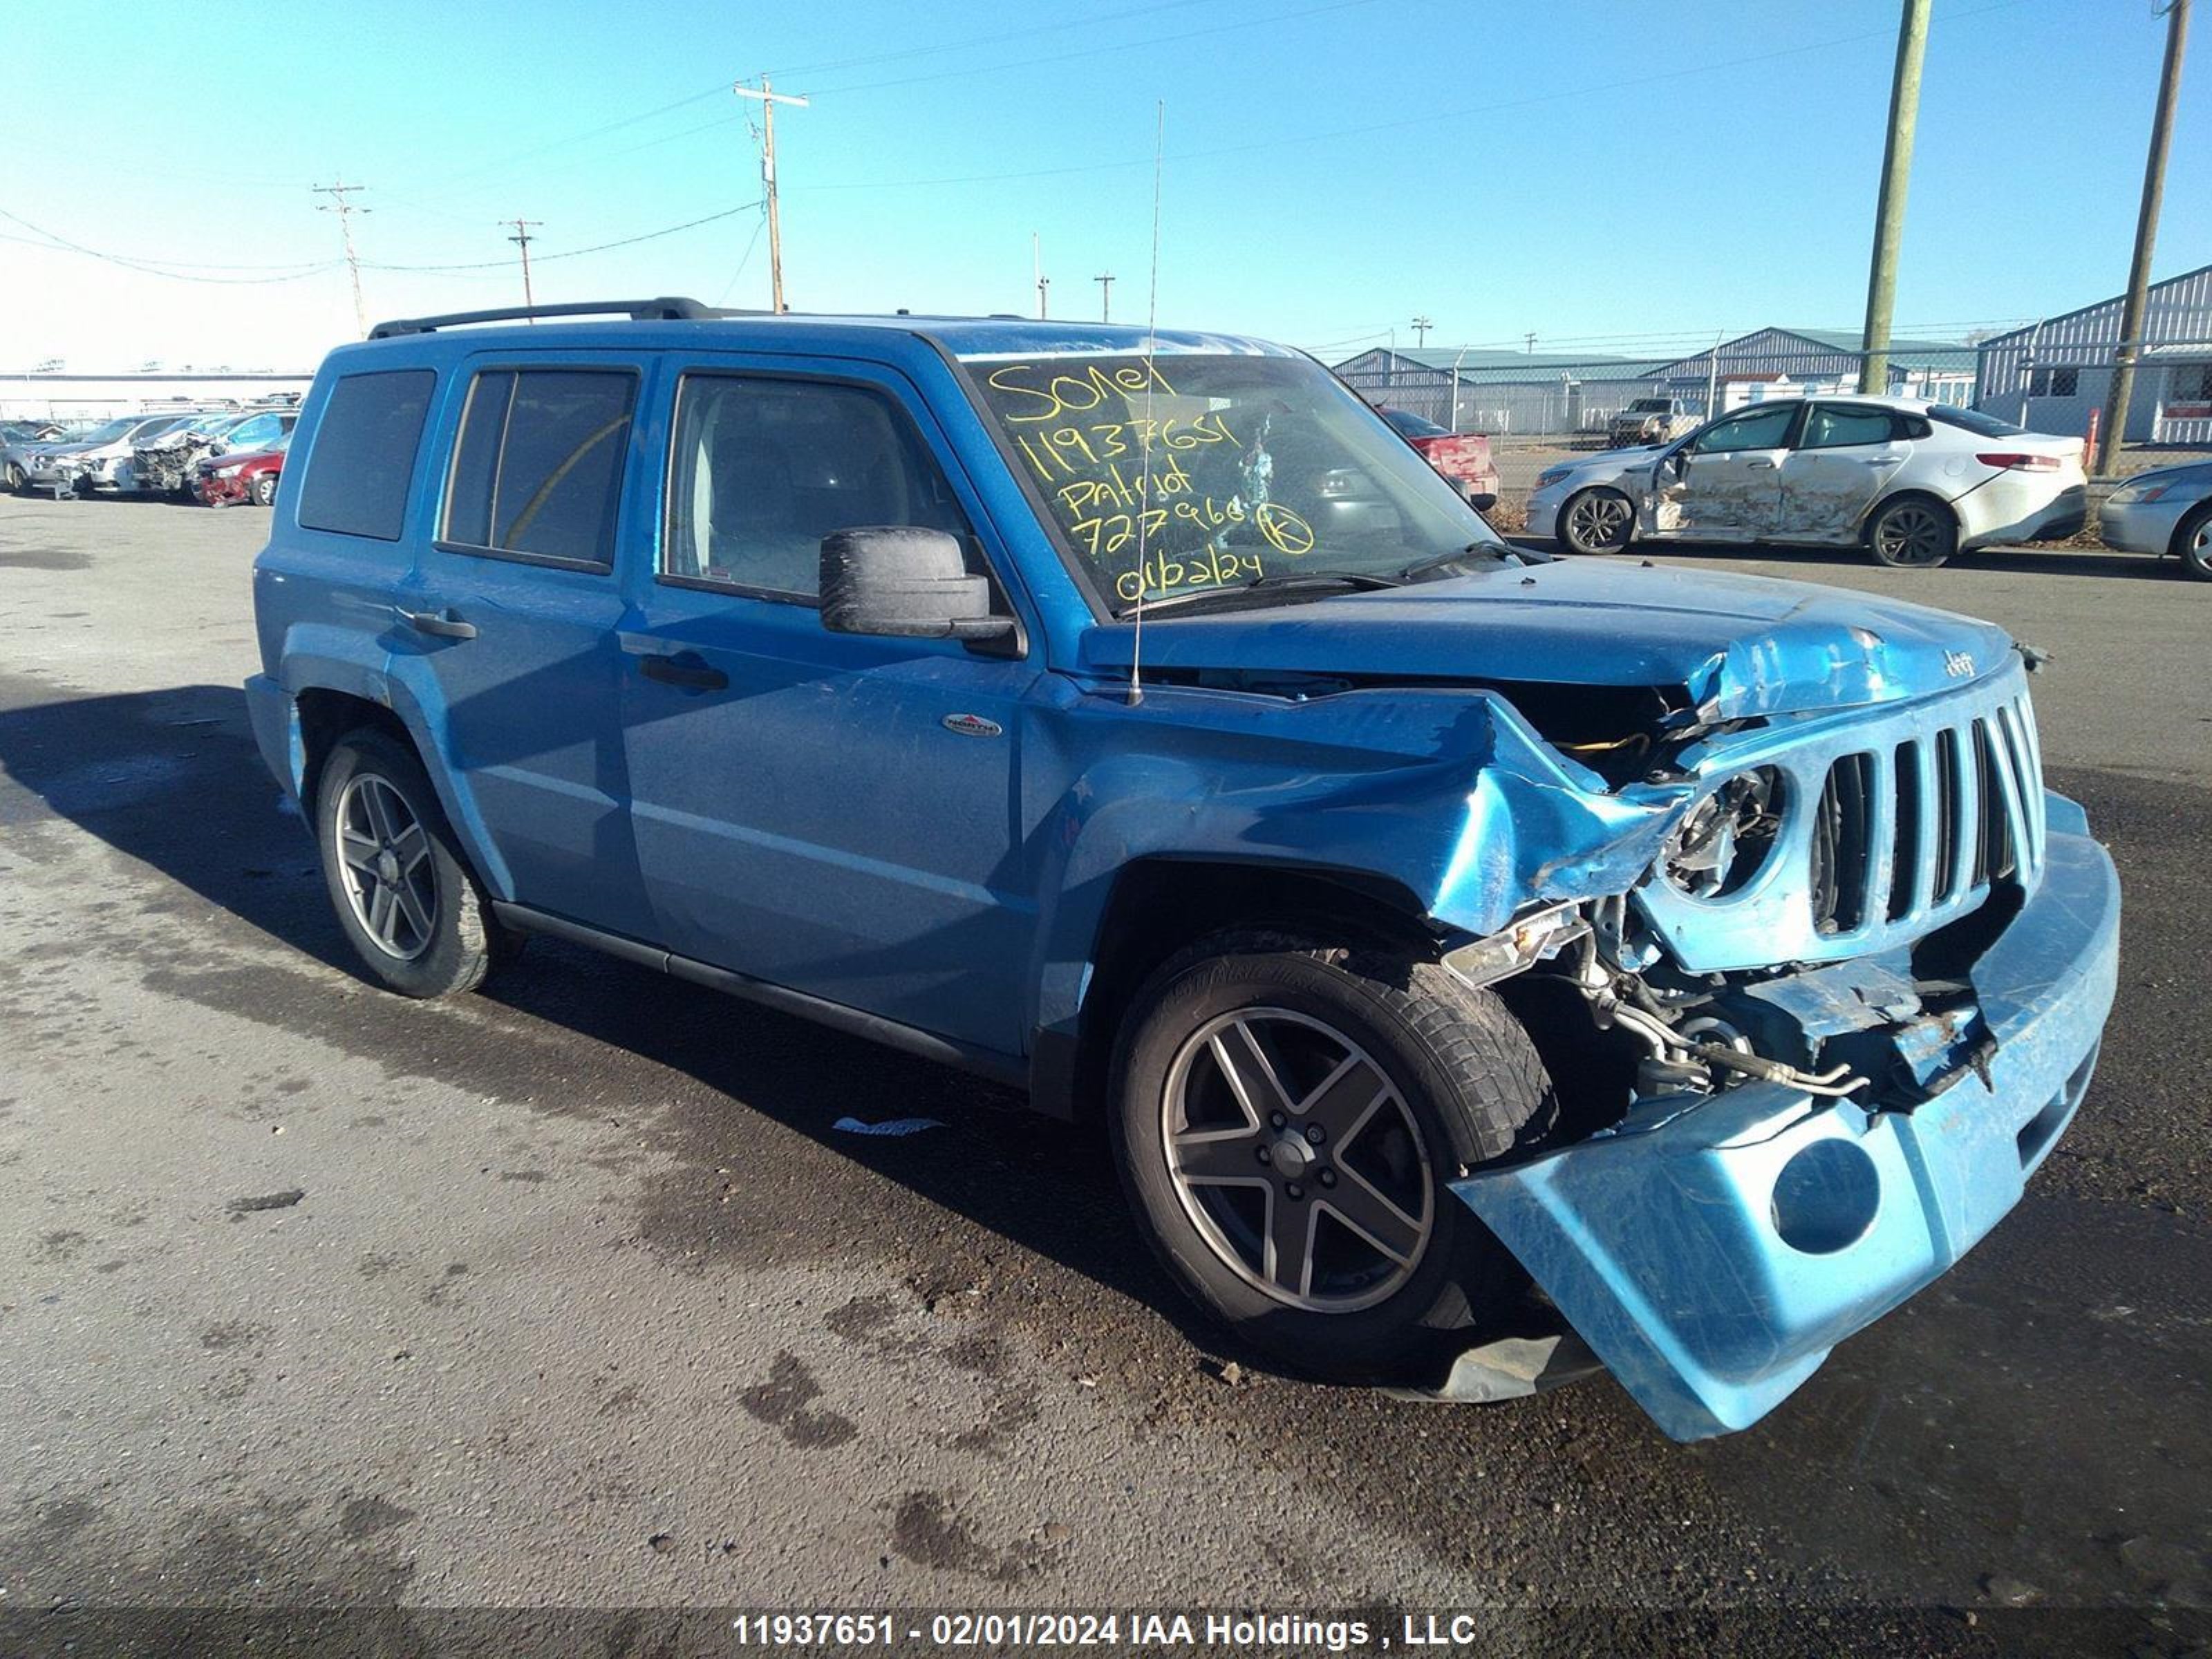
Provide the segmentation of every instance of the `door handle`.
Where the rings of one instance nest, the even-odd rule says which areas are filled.
[[[419,632],[441,637],[465,640],[476,638],[478,631],[476,626],[453,615],[450,610],[441,612],[413,612],[402,609],[398,613],[400,619]]]
[[[1774,460],[1753,459],[1747,462],[1747,470],[1772,470],[1778,465]]]
[[[672,654],[650,653],[643,656],[640,670],[647,678],[686,689],[701,690],[726,689],[730,682],[726,673],[708,665],[696,653],[687,651]]]

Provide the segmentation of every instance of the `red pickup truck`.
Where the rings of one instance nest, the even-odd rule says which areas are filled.
[[[1376,412],[1413,446],[1438,473],[1456,483],[1480,511],[1486,504],[1477,498],[1486,495],[1495,500],[1500,479],[1492,453],[1490,440],[1486,434],[1453,433],[1433,422],[1406,410],[1382,406]]]

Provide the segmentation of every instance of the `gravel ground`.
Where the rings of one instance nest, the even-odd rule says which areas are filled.
[[[0,1650],[149,1630],[144,1651],[331,1650],[511,1650],[685,1651],[674,1625],[619,1609],[805,1605],[1476,1610],[1492,1652],[2203,1652],[2211,1595],[2212,1049],[2198,975],[2212,905],[2201,851],[2212,791],[2212,592],[2128,556],[2051,550],[1987,555],[1925,574],[1808,555],[1768,562],[1687,549],[1668,561],[1791,575],[1979,611],[2057,654],[2037,690],[2054,779],[2085,800],[2129,883],[2121,996],[2093,1097],[2018,1212],[1942,1285],[1844,1346],[1803,1391],[1752,1432],[1688,1449],[1666,1443],[1607,1380],[1501,1408],[1427,1407],[1273,1376],[1191,1320],[1129,1231],[1102,1146],[1021,1115],[1011,1098],[947,1072],[546,940],[483,994],[432,1006],[373,991],[349,965],[304,837],[253,754],[237,684],[255,665],[246,581],[264,517],[137,503],[0,502]],[[258,1626],[87,1626],[87,1609],[183,1604],[294,1612]],[[861,1139],[833,1127],[844,1115],[940,1119],[910,1139]],[[419,1609],[538,1608],[472,1626]],[[314,1625],[298,1608],[418,1609]]]

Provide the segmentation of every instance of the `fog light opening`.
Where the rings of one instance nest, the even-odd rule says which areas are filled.
[[[1777,1233],[1790,1248],[1807,1255],[1829,1255],[1850,1247],[1865,1236],[1876,1218],[1880,1200],[1880,1176],[1872,1160],[1860,1148],[1848,1141],[1831,1139],[1816,1142],[1794,1155],[1778,1175],[1771,1202],[1771,1221]]]

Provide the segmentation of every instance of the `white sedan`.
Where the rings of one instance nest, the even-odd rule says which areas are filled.
[[[1529,500],[1528,530],[1577,553],[1617,552],[1638,539],[1863,547],[1881,564],[1932,568],[1958,552],[2001,542],[2064,538],[2082,528],[2087,504],[2081,439],[2029,433],[1974,410],[1899,398],[1816,396],[1759,404],[1722,416],[1667,445],[1613,451],[1547,469]]]

